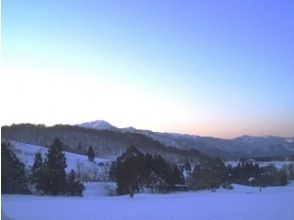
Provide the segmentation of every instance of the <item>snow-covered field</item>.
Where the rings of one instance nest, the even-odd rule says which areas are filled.
[[[36,145],[27,144],[18,142],[11,142],[15,153],[18,158],[27,166],[32,166],[34,162],[35,153],[40,152],[44,158],[48,150],[48,148]],[[69,171],[72,169],[76,169],[77,163],[81,163],[86,166],[90,167],[94,164],[88,160],[87,156],[73,153],[65,152],[65,154],[67,161],[67,166],[66,170]],[[97,164],[102,163],[107,163],[111,160],[110,159],[104,158],[100,158],[96,157],[95,159],[95,163]]]
[[[294,220],[294,182],[285,187],[268,187],[259,192],[259,188],[245,186],[235,185],[233,190],[219,190],[215,192],[204,191],[166,194],[138,194],[132,199],[127,196],[123,196],[109,197],[106,189],[114,189],[114,183],[96,183],[86,183],[86,190],[83,197],[61,197],[26,195],[2,195],[1,199],[2,219],[26,220],[29,219],[56,220],[60,219],[113,220],[148,220],[183,220],[206,219],[231,220],[245,219],[272,220],[276,219],[283,220]],[[78,163],[82,172],[92,176],[96,175],[100,176],[105,174],[105,166],[99,166],[99,163],[109,164],[111,160],[103,158],[95,158],[95,163],[90,162],[86,156],[65,152],[68,166],[67,171],[71,169],[77,170]],[[20,160],[29,168],[33,163],[34,157],[36,152],[40,152],[44,157],[47,150],[45,147],[14,142],[14,151]],[[281,168],[285,163],[274,162],[276,167]]]
[[[108,169],[112,160],[108,158],[101,158],[95,157],[94,162],[90,162],[87,157],[88,156],[68,152],[64,152],[65,154],[67,165],[66,172],[70,172],[71,169],[78,171],[84,176],[87,175],[89,179],[96,180],[106,180],[108,175]],[[35,154],[38,152],[42,154],[43,160],[47,152],[48,148],[36,145],[27,144],[18,142],[11,142],[12,144],[13,150],[18,158],[23,162],[28,170],[33,165],[34,161]]]
[[[47,220],[71,219],[100,220],[172,220],[195,220],[193,219],[206,220],[242,220],[256,219],[261,220],[294,220],[294,182],[285,187],[270,187],[263,189],[260,193],[258,188],[236,185],[234,185],[234,190],[220,190],[216,192],[210,192],[206,191],[166,194],[138,194],[132,199],[127,196],[111,197],[105,196],[104,183],[92,183],[87,185],[87,189],[84,194],[84,197],[63,197],[41,196],[15,195],[2,195],[2,211],[10,218],[16,220],[38,219]]]

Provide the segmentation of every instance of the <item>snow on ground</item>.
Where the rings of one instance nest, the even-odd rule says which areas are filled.
[[[116,189],[116,183],[114,182],[87,182],[89,183],[84,183],[85,187],[85,191],[83,192],[83,196],[86,197],[90,197],[105,196],[109,196],[109,193],[111,189],[114,193]]]
[[[45,158],[45,156],[48,150],[48,148],[36,145],[27,144],[18,142],[11,142],[12,145],[17,157],[28,167],[32,166],[34,162],[34,158],[36,153],[39,152],[41,153],[43,158]],[[67,162],[67,166],[66,171],[68,172],[72,169],[76,170],[78,164],[91,168],[92,167],[96,165],[94,164],[105,163],[109,163],[111,159],[104,158],[100,158],[96,157],[94,161],[96,162],[94,163],[89,161],[87,157],[88,156],[73,153],[65,152],[65,154]]]
[[[259,188],[245,186],[235,185],[234,190],[220,190],[214,193],[206,191],[165,194],[138,194],[132,199],[127,196],[119,196],[111,197],[105,196],[103,190],[106,184],[100,183],[89,183],[84,197],[64,197],[42,196],[20,195],[2,195],[2,211],[9,217],[15,220],[26,220],[30,219],[55,220],[63,219],[112,220],[191,220],[197,219],[204,220],[247,220],[251,219],[268,220],[273,220],[277,219],[290,220],[294,220],[294,183],[284,187],[268,187],[259,192]]]

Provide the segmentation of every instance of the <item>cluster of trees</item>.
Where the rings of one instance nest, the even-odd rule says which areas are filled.
[[[139,191],[145,188],[149,188],[153,192],[155,190],[160,191],[181,190],[181,187],[173,187],[177,185],[181,185],[187,187],[186,189],[196,190],[201,189],[209,189],[214,190],[229,182],[228,179],[228,172],[223,162],[219,158],[200,161],[201,163],[196,164],[193,171],[189,162],[186,162],[182,167],[166,161],[164,158],[159,155],[152,155],[148,153],[144,154],[133,146],[131,146],[111,165],[110,174],[111,179],[117,182],[117,194],[121,195],[124,194],[129,194],[132,198],[136,191]],[[186,177],[184,179],[184,172]]]
[[[281,169],[278,169],[272,164],[265,167],[260,167],[258,164],[251,160],[247,160],[241,159],[237,166],[235,167],[228,166],[227,169],[230,176],[230,182],[246,185],[258,186],[262,187],[271,186],[282,186],[288,184],[288,179],[292,179],[292,172],[291,172],[293,164],[289,166],[289,170],[285,167]]]
[[[110,178],[117,182],[117,195],[129,194],[132,198],[135,192],[139,192],[148,187],[152,192],[157,191],[167,191],[171,189],[177,190],[180,188],[172,187],[181,184],[191,190],[195,190],[206,189],[214,191],[219,187],[232,188],[231,184],[234,183],[245,185],[259,186],[262,187],[269,186],[286,185],[289,179],[294,179],[294,165],[290,164],[287,168],[277,169],[273,164],[266,167],[261,167],[252,160],[246,160],[242,159],[236,167],[228,166],[226,167],[222,160],[218,158],[203,160],[199,161],[192,170],[190,163],[186,162],[184,165],[180,166],[167,162],[164,158],[159,155],[152,155],[148,153],[144,154],[132,145],[113,163],[110,169]]]
[[[184,184],[184,179],[183,172],[179,169],[177,165],[168,162],[159,155],[152,155],[148,153],[144,154],[132,145],[122,155],[118,157],[116,161],[112,163],[110,170],[110,178],[117,182],[117,195],[129,194],[132,198],[136,191],[140,191],[145,188],[149,188],[153,192],[155,190],[160,191],[168,189],[169,186],[173,186],[176,184]]]
[[[259,165],[251,160],[249,160],[241,159],[236,167],[233,167],[229,165],[227,168],[230,175],[230,181],[234,183],[245,185],[253,184],[252,180],[255,180],[259,178],[261,173],[263,172]]]
[[[110,179],[117,182],[117,195],[129,194],[132,198],[134,193],[148,189],[152,192],[162,192],[178,190],[182,187],[186,187],[192,190],[204,189],[215,190],[221,186],[228,186],[232,183],[264,187],[269,186],[286,185],[288,180],[294,180],[294,165],[290,164],[278,170],[273,164],[266,167],[261,167],[252,160],[240,160],[239,164],[235,167],[225,166],[221,159],[216,158],[214,159],[208,158],[198,161],[192,170],[190,163],[179,165],[166,161],[162,156],[148,153],[144,154],[135,147],[131,146],[120,156],[113,162],[109,172]],[[10,144],[1,143],[1,177],[2,193],[25,193],[36,192],[40,194],[59,195],[82,195],[84,187],[80,180],[79,168],[77,173],[73,170],[67,175],[64,169],[67,167],[65,155],[62,150],[64,146],[57,138],[49,148],[44,159],[40,153],[36,153],[33,165],[29,171],[25,171],[25,165],[21,163],[11,149]],[[87,153],[89,161],[94,161],[95,156],[93,147],[89,147]]]
[[[72,169],[68,176],[66,175],[65,168],[67,167],[65,155],[62,151],[62,144],[57,138],[49,149],[45,159],[43,160],[41,153],[36,153],[34,163],[31,169],[32,172],[31,177],[31,181],[34,185],[38,192],[51,195],[57,195],[61,194],[66,195],[82,195],[84,188],[83,184],[77,179],[75,171]]]
[[[195,190],[204,189],[208,189],[214,191],[222,185],[228,183],[228,173],[226,168],[224,164],[221,159],[217,158],[209,160],[201,162],[203,163],[196,164],[192,172],[188,177],[186,182],[190,189]]]
[[[2,193],[29,193],[33,191],[36,191],[41,194],[56,195],[68,195],[72,196],[77,195],[81,196],[84,189],[83,184],[77,179],[75,171],[73,170],[67,175],[65,171],[66,166],[66,159],[62,149],[62,144],[57,138],[49,148],[44,160],[39,152],[35,154],[34,163],[29,172],[25,172],[25,167],[23,163],[21,163],[11,149],[9,145],[2,143],[1,145],[2,149],[2,153],[1,157],[2,161]]]

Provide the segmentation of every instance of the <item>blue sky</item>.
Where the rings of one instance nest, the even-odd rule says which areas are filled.
[[[86,1],[37,1],[3,0],[2,5],[2,46],[3,84],[1,93],[3,102],[7,107],[3,111],[2,124],[25,122],[52,124],[59,123],[76,123],[89,120],[104,119],[120,127],[131,126],[159,131],[165,131],[224,137],[233,137],[244,134],[294,136],[294,100],[293,96],[294,72],[294,1],[256,1],[252,0],[236,1],[166,1],[162,0],[134,1]],[[16,89],[7,94],[4,90],[12,86]]]

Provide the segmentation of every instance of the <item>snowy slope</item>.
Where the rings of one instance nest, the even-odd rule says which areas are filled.
[[[45,220],[54,219],[59,220],[63,219],[112,220],[183,220],[191,220],[195,219],[208,220],[247,220],[251,219],[268,220],[290,220],[294,219],[294,183],[285,187],[273,187],[265,188],[260,193],[258,188],[236,185],[233,190],[220,190],[214,193],[206,191],[168,194],[141,194],[137,195],[132,199],[127,196],[111,197],[104,196],[98,193],[94,196],[89,194],[84,197],[63,197],[41,196],[11,195],[2,195],[2,209],[5,214],[15,220],[19,220],[40,219]],[[103,184],[98,184],[96,190],[94,184],[87,185],[90,192],[99,192]]]
[[[90,162],[86,156],[67,152],[65,152],[66,160],[67,163],[66,172],[69,172],[73,168],[76,172],[79,168],[82,173],[89,175],[89,179],[98,179],[100,178],[105,179],[107,174],[104,172],[106,172],[111,161],[109,159],[101,158],[95,158],[94,162]],[[34,161],[35,153],[40,152],[41,153],[43,158],[44,158],[48,150],[48,148],[40,146],[28,144],[17,142],[11,142],[14,151],[19,159],[25,164],[28,169],[33,165]]]

